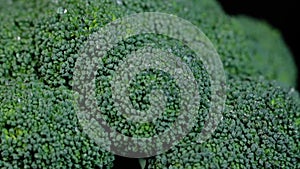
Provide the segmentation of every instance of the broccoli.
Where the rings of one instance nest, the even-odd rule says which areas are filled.
[[[188,138],[183,140],[177,145],[165,153],[148,159],[148,168],[154,169],[163,168],[246,168],[299,168],[299,154],[300,108],[299,95],[293,88],[289,89],[278,86],[275,82],[268,82],[263,79],[252,79],[254,78],[240,79],[236,78],[229,81],[228,88],[226,106],[225,110],[223,114],[223,119],[210,139],[200,144],[193,140],[193,134],[198,133],[197,125]]]
[[[133,36],[123,40],[113,47],[103,59],[103,65],[97,70],[96,81],[96,97],[98,106],[103,113],[106,122],[113,128],[122,134],[133,137],[150,137],[163,132],[173,124],[180,112],[180,90],[174,79],[167,72],[151,69],[142,71],[131,80],[128,90],[133,108],[144,111],[149,108],[151,92],[160,88],[166,96],[166,107],[155,123],[137,123],[130,121],[114,107],[110,81],[116,73],[117,66],[132,52],[148,46],[169,51],[186,63],[197,80],[200,98],[197,122],[191,133],[186,136],[180,143],[167,152],[147,160],[148,168],[194,168],[200,167],[211,168],[273,168],[285,168],[300,167],[298,163],[299,157],[299,98],[292,89],[281,88],[269,80],[275,80],[290,86],[295,86],[296,71],[289,52],[278,33],[261,22],[258,28],[263,30],[263,37],[254,25],[259,21],[227,16],[216,2],[211,0],[192,1],[182,0],[151,1],[135,0],[80,0],[52,1],[48,0],[34,1],[17,0],[6,3],[5,7],[0,7],[0,117],[1,144],[0,155],[0,168],[112,168],[114,156],[101,148],[83,132],[76,116],[76,107],[72,90],[74,85],[73,76],[76,62],[84,44],[91,35],[107,24],[119,18],[139,12],[160,12],[174,14],[191,22],[202,30],[212,42],[220,55],[229,83],[224,119],[211,138],[206,142],[196,145],[195,134],[200,132],[208,115],[211,100],[210,91],[211,81],[202,61],[195,59],[195,53],[181,41],[162,35],[144,34]],[[281,65],[283,59],[287,64]],[[269,46],[275,42],[275,47]]]
[[[29,81],[35,79],[37,79],[35,74],[37,61],[33,56],[36,54],[36,49],[37,47],[34,40],[34,26],[38,16],[42,16],[45,11],[51,7],[48,8],[50,1],[42,1],[38,3],[34,1],[25,1],[21,0],[19,1],[1,1],[0,16],[0,78],[0,84],[5,83],[2,78],[21,78],[25,81]]]
[[[85,134],[83,132],[79,124],[75,113],[72,95],[69,90],[63,87],[52,89],[44,85],[37,81],[32,81],[28,83],[24,83],[19,81],[7,81],[7,85],[0,87],[0,117],[0,134],[1,138],[0,155],[0,168],[62,168],[111,168],[114,157],[112,154],[103,150]]]
[[[244,16],[240,16],[236,18],[244,28],[249,40],[249,49],[252,50],[251,56],[256,60],[257,68],[261,71],[259,72],[263,72],[264,76],[270,79],[275,79],[280,82],[286,85],[292,86],[296,86],[297,69],[295,64],[291,53],[288,49],[283,40],[279,32],[275,29],[270,27],[267,23],[251,18]]]
[[[278,67],[282,62],[274,62],[274,66],[269,66],[270,71],[263,71],[261,65],[269,65],[268,60],[260,59],[261,64],[257,64],[256,58],[252,56],[254,48],[261,48],[256,46],[249,48],[253,43],[252,39],[236,19],[226,16],[216,2],[210,0],[194,1],[185,1],[181,0],[171,1],[133,1],[129,0],[111,1],[106,0],[96,1],[92,0],[86,1],[77,0],[73,1],[53,1],[31,2],[28,4],[24,1],[20,0],[10,5],[7,13],[13,13],[10,17],[2,12],[3,24],[5,28],[2,32],[10,36],[4,39],[14,39],[14,43],[0,42],[3,48],[0,52],[1,57],[0,64],[2,68],[0,73],[5,77],[18,77],[19,74],[26,75],[30,74],[34,79],[42,79],[45,84],[55,87],[63,85],[71,87],[74,67],[80,48],[90,35],[106,24],[118,18],[138,12],[151,12],[155,11],[174,14],[190,21],[195,25],[199,26],[215,46],[222,59],[225,70],[228,76],[234,75],[245,76],[257,76],[262,75],[272,80],[273,79],[288,83],[293,80],[281,80],[284,79],[293,79],[295,74],[269,75],[269,72],[278,72],[278,70],[290,70],[289,64]],[[268,47],[260,49],[262,52],[268,51]],[[17,57],[8,57],[10,56],[19,56]],[[21,5],[23,9],[19,9]],[[15,13],[12,11],[19,11]]]

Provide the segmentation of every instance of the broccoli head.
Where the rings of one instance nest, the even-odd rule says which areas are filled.
[[[2,37],[0,55],[0,64],[1,68],[0,73],[5,77],[18,77],[19,75],[26,76],[30,74],[30,78],[41,79],[47,85],[56,87],[62,85],[72,87],[72,79],[74,70],[74,66],[81,48],[84,43],[91,34],[95,32],[108,23],[125,16],[140,12],[160,12],[174,14],[185,19],[190,21],[201,29],[213,43],[221,57],[225,70],[229,78],[231,75],[248,76],[265,76],[269,79],[273,79],[285,82],[294,85],[295,73],[289,74],[284,74],[285,70],[291,70],[289,64],[282,66],[280,59],[273,60],[271,65],[266,68],[270,71],[264,71],[265,66],[257,66],[270,64],[268,57],[259,57],[264,53],[268,53],[270,47],[266,45],[257,46],[253,39],[258,36],[248,33],[237,19],[226,16],[218,4],[214,1],[207,0],[195,1],[185,1],[181,0],[171,1],[134,1],[130,0],[116,1],[103,0],[99,1],[92,0],[86,1],[77,0],[73,1],[51,1],[43,0],[41,3],[20,1],[12,2],[8,10],[3,9],[1,13],[2,22],[1,26],[6,29],[1,30]],[[278,52],[278,59],[286,56],[287,51],[285,46],[281,44],[282,54]],[[276,74],[273,72],[282,72]]]
[[[5,2],[5,6],[0,6],[0,134],[1,138],[0,153],[0,168],[112,168],[114,156],[101,148],[84,132],[76,115],[76,106],[74,102],[74,73],[76,64],[85,44],[91,35],[112,21],[132,14],[144,12],[159,12],[173,14],[189,21],[201,29],[212,43],[219,54],[229,82],[227,94],[226,107],[223,113],[223,120],[210,139],[200,144],[195,136],[201,132],[208,115],[212,100],[211,95],[211,80],[203,62],[196,59],[195,53],[183,42],[164,35],[142,34],[129,37],[117,43],[102,59],[101,65],[96,73],[96,101],[106,123],[121,134],[131,137],[150,137],[162,133],[171,127],[180,113],[180,103],[181,93],[175,79],[167,72],[154,69],[143,70],[131,80],[128,87],[129,97],[133,109],[143,111],[149,109],[151,97],[161,94],[165,95],[166,106],[155,122],[132,122],[114,104],[111,81],[117,73],[118,67],[132,53],[148,47],[167,51],[186,63],[197,81],[197,88],[201,97],[196,122],[190,133],[168,151],[147,160],[148,168],[294,168],[299,168],[299,137],[300,113],[299,98],[294,89],[281,87],[268,80],[275,80],[290,86],[295,86],[296,72],[290,52],[277,31],[262,22],[243,17],[228,17],[216,1],[208,0],[168,0],[164,1],[158,0],[149,1],[139,0],[68,0],[64,1],[50,0],[33,1],[17,0]],[[161,111],[159,106],[155,110]]]
[[[299,94],[292,88],[289,89],[279,86],[274,82],[268,82],[263,79],[256,80],[252,78],[242,79],[237,78],[228,82],[228,88],[226,104],[222,122],[220,123],[210,139],[202,143],[197,143],[193,136],[198,129],[196,128],[188,135],[189,139],[184,139],[177,145],[167,152],[149,159],[148,162],[148,168],[239,168],[299,168],[299,158],[300,104]]]
[[[284,42],[279,31],[273,28],[265,22],[248,17],[244,16],[240,16],[236,18],[242,26],[245,31],[246,35],[249,42],[248,49],[252,51],[251,56],[257,66],[256,67],[263,75],[269,79],[275,79],[283,84],[290,86],[296,86],[297,74],[297,69],[292,55],[287,46]]]
[[[83,132],[78,122],[74,107],[73,99],[70,91],[63,88],[52,89],[44,85],[37,81],[32,81],[28,83],[24,83],[21,81],[8,81],[6,85],[0,87],[0,117],[0,134],[1,138],[0,153],[0,168],[62,168],[111,168],[114,157],[112,154],[103,150]]]

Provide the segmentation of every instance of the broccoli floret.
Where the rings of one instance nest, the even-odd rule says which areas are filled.
[[[71,96],[70,91],[62,87],[60,88],[52,89],[44,85],[37,81],[33,81],[29,83],[25,83],[18,81],[11,81],[4,86],[0,86],[0,117],[0,134],[1,138],[0,151],[0,168],[51,168],[55,169],[60,168],[111,168],[114,158],[112,154],[103,150],[83,132],[79,124],[75,113],[72,95]]]
[[[223,15],[217,5],[214,13],[212,5],[206,1],[197,3],[200,9],[195,10],[191,3],[183,1],[175,2],[177,1],[134,1],[126,0],[115,3],[89,1],[88,5],[81,1],[75,3],[66,1],[60,5],[63,10],[67,10],[67,12],[61,14],[54,11],[50,12],[46,17],[39,20],[36,30],[36,43],[40,46],[37,59],[38,61],[38,75],[47,84],[54,86],[65,85],[72,86],[72,77],[74,66],[80,47],[91,33],[98,30],[102,26],[109,22],[113,21],[114,19],[138,12],[150,12],[155,11],[175,14],[191,21],[201,28],[214,44],[222,58],[223,63],[226,71],[231,74],[255,75],[254,70],[248,66],[252,66],[250,58],[250,54],[247,54],[245,41],[246,39],[238,25],[231,19]],[[205,10],[206,4],[212,11]],[[82,6],[87,6],[83,11],[81,8]],[[184,10],[180,9],[187,8]]]
[[[189,48],[177,40],[161,35],[145,34],[131,37],[117,44],[106,56],[102,58],[103,62],[101,67],[97,70],[96,82],[97,86],[96,91],[97,103],[106,122],[113,128],[121,134],[131,137],[144,137],[148,138],[160,134],[171,127],[180,114],[180,99],[182,91],[176,83],[175,77],[172,77],[169,73],[161,70],[151,69],[142,70],[130,80],[129,87],[128,89],[130,102],[135,110],[146,111],[150,108],[150,98],[159,95],[165,95],[165,105],[164,109],[157,108],[148,113],[156,112],[155,121],[139,122],[128,120],[127,115],[114,104],[116,101],[113,97],[113,91],[112,80],[118,73],[118,65],[125,63],[126,55],[130,55],[125,53],[124,55],[122,46],[133,51],[143,50],[145,46],[149,47],[150,45],[153,49],[157,48],[171,51],[189,66],[198,83],[198,93],[201,97],[200,102],[201,106],[201,110],[206,111],[204,110],[209,104],[209,89],[210,82],[208,74],[205,69],[202,62],[195,57],[195,54],[189,50]],[[145,147],[143,151],[147,156],[152,147]],[[161,93],[152,94],[153,91],[161,91]],[[83,67],[86,67],[90,65],[79,64]],[[118,140],[114,140],[114,143],[119,144]],[[89,53],[91,48],[86,48]],[[119,145],[114,145],[117,147],[123,147]],[[124,152],[131,150],[124,150]]]
[[[298,163],[299,159],[299,98],[292,89],[285,89],[265,80],[274,80],[291,85],[295,85],[296,72],[289,52],[278,33],[262,23],[242,18],[233,18],[226,15],[215,1],[207,0],[196,1],[178,0],[155,1],[132,0],[100,0],[33,1],[17,0],[7,4],[7,8],[0,7],[0,85],[0,117],[1,141],[0,168],[95,168],[112,167],[113,155],[102,149],[88,137],[79,124],[73,102],[73,78],[75,63],[80,56],[82,47],[91,35],[107,24],[119,18],[139,12],[160,12],[174,14],[191,22],[202,30],[212,42],[220,55],[229,83],[228,97],[223,121],[209,140],[200,144],[196,144],[196,134],[201,132],[211,104],[210,78],[202,62],[195,59],[195,53],[181,41],[163,35],[143,34],[130,37],[116,44],[103,59],[102,67],[97,70],[96,83],[96,99],[105,121],[114,129],[124,135],[132,137],[149,137],[162,133],[172,125],[180,112],[180,89],[171,75],[165,72],[153,69],[143,70],[132,79],[128,87],[130,101],[134,109],[143,111],[149,108],[150,97],[159,93],[150,93],[159,88],[166,97],[166,106],[163,113],[153,123],[143,122],[139,123],[131,121],[114,106],[110,82],[116,74],[117,67],[130,53],[148,46],[169,51],[187,64],[197,81],[200,98],[199,116],[195,127],[180,143],[166,153],[150,158],[148,168],[196,168],[200,167],[211,168],[285,168],[300,167]],[[266,76],[264,80],[254,80],[259,76]],[[282,60],[288,63],[282,66]]]
[[[300,126],[299,122],[300,116],[300,101],[298,93],[291,89],[278,86],[275,82],[267,82],[263,79],[257,80],[250,78],[249,79],[237,79],[228,81],[228,88],[226,106],[223,116],[223,120],[218,126],[211,138],[202,143],[197,143],[193,136],[195,133],[199,133],[197,127],[188,135],[188,139],[184,139],[170,150],[163,154],[154,157],[148,160],[148,168],[244,168],[299,168],[299,136]]]
[[[32,52],[34,52],[33,36],[32,32],[33,32],[32,26],[33,24],[32,20],[34,16],[30,14],[29,10],[27,11],[22,8],[18,2],[12,8],[12,5],[7,5],[2,9],[0,11],[0,54],[0,77],[17,77],[23,75],[33,76],[34,72],[33,65],[36,63],[31,56]],[[33,4],[29,3],[23,7],[26,8]]]
[[[21,78],[25,81],[36,79],[36,70],[37,60],[33,56],[37,54],[36,51],[36,45],[34,39],[34,30],[35,22],[37,18],[43,15],[46,9],[50,10],[49,3],[51,2],[43,1],[38,2],[32,1],[28,1],[20,0],[18,1],[7,1],[1,2],[0,17],[0,78],[1,76],[0,83],[4,83],[2,78]]]
[[[218,4],[214,4],[214,1],[209,1],[212,3],[206,3],[206,1],[184,1],[178,0],[180,6],[174,11],[177,15],[190,21],[201,29],[214,44],[222,60],[226,72],[230,74],[242,76],[244,75],[253,76],[257,76],[261,75],[270,80],[276,80],[288,86],[296,86],[297,74],[297,70],[291,54],[288,48],[285,44],[279,32],[267,24],[255,19],[243,17],[233,17],[225,16],[222,10],[219,10]],[[206,10],[208,8],[211,10]]]
[[[5,76],[11,76],[11,67],[17,67],[14,77],[23,72],[33,74],[38,78],[43,80],[44,83],[51,86],[59,86],[63,85],[71,88],[74,66],[77,59],[80,48],[91,34],[108,23],[118,18],[139,12],[153,12],[155,11],[174,14],[190,21],[201,29],[213,43],[221,57],[225,70],[228,75],[253,76],[264,75],[268,78],[272,79],[295,78],[293,73],[286,77],[278,76],[268,76],[269,73],[261,70],[261,67],[257,67],[257,61],[252,55],[254,50],[249,47],[253,44],[251,38],[249,39],[242,26],[236,20],[225,15],[222,10],[216,2],[208,0],[196,1],[184,1],[180,0],[174,1],[133,1],[129,0],[111,1],[104,0],[100,1],[91,0],[87,1],[75,0],[77,1],[50,1],[44,1],[45,7],[41,12],[30,7],[33,13],[37,13],[35,18],[31,23],[34,25],[28,29],[26,35],[30,36],[25,44],[12,48],[13,51],[4,56],[19,56],[23,69],[19,68],[18,63],[9,61],[17,57],[0,57],[5,60],[1,62]],[[276,72],[278,70],[277,65],[281,63],[274,63],[274,66],[269,66],[270,71]],[[285,66],[279,66],[283,69],[289,70],[289,65]],[[10,49],[4,45],[5,50]],[[262,64],[269,64],[269,62],[263,62]],[[5,31],[11,33],[10,29]],[[27,10],[26,14],[30,13]]]
[[[240,16],[236,18],[240,23],[245,31],[248,37],[247,38],[249,42],[248,45],[248,49],[252,50],[251,55],[253,59],[257,66],[256,68],[261,72],[263,72],[264,76],[270,79],[275,79],[280,82],[286,85],[292,86],[296,86],[297,74],[297,69],[291,53],[286,45],[283,40],[280,33],[275,29],[265,22],[244,16]]]

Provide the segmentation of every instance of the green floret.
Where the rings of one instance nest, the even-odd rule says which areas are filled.
[[[44,1],[39,2],[31,1],[20,0],[18,1],[7,1],[1,2],[0,17],[0,78],[21,78],[25,81],[29,81],[36,78],[36,70],[37,60],[33,56],[37,54],[36,51],[36,45],[34,39],[34,31],[35,21],[38,17],[43,15],[46,8],[47,10],[50,2]],[[4,82],[0,80],[0,84]]]
[[[205,112],[205,108],[209,105],[209,99],[210,89],[209,91],[210,82],[208,74],[204,67],[202,62],[195,57],[195,54],[189,50],[189,48],[177,40],[160,35],[142,34],[144,35],[134,36],[120,43],[108,53],[108,55],[103,58],[103,65],[97,72],[96,82],[97,86],[96,93],[99,108],[106,121],[110,126],[120,133],[130,137],[143,137],[148,138],[162,133],[171,127],[180,114],[180,101],[181,91],[174,78],[169,73],[160,70],[152,69],[143,70],[131,79],[130,80],[128,91],[131,104],[135,110],[146,111],[150,108],[150,102],[149,98],[158,95],[164,95],[166,103],[163,111],[159,107],[151,112],[149,113],[159,112],[160,114],[156,116],[155,121],[145,122],[136,122],[127,119],[126,114],[117,107],[114,102],[111,82],[117,71],[118,66],[122,64],[130,52],[124,53],[122,46],[124,46],[132,51],[141,50],[144,46],[173,51],[174,55],[182,60],[190,67],[192,72],[195,76],[195,79],[198,83],[198,94],[201,95],[200,103],[201,107],[201,111]],[[153,148],[151,147],[145,147],[144,152],[146,154]],[[161,90],[163,92],[154,94],[151,92]],[[81,65],[84,67],[89,65]],[[130,150],[124,150],[125,152]]]
[[[292,55],[280,34],[278,31],[265,22],[244,16],[240,16],[236,18],[240,23],[247,34],[249,43],[248,48],[252,51],[251,54],[252,57],[257,66],[256,67],[263,75],[269,79],[275,79],[282,83],[286,85],[292,86],[296,86],[297,74],[297,69],[293,59]]]
[[[25,74],[29,76],[34,75],[34,71],[33,67],[36,62],[31,56],[32,52],[34,52],[34,46],[32,41],[33,37],[33,31],[32,27],[33,23],[31,22],[34,16],[29,14],[29,11],[27,11],[17,4],[15,6],[7,5],[6,8],[1,9],[0,14],[0,75],[2,77],[17,77]],[[26,8],[31,5],[27,4],[29,5],[24,7]]]
[[[73,76],[74,66],[79,54],[80,49],[91,33],[95,32],[101,27],[120,16],[118,14],[118,10],[115,6],[112,1],[105,0],[97,1],[86,1],[76,0],[74,1],[69,1],[57,2],[57,4],[51,4],[56,7],[56,9],[47,11],[47,15],[45,17],[41,17],[36,23],[35,28],[35,42],[38,47],[36,51],[37,69],[36,73],[45,83],[51,86],[72,86],[71,81]]]
[[[48,7],[44,8],[45,14],[37,18],[34,22],[34,30],[30,31],[34,33],[34,39],[35,51],[28,53],[27,51],[21,52],[16,51],[17,55],[19,53],[28,55],[33,62],[29,63],[34,65],[34,74],[46,84],[52,86],[72,86],[72,81],[74,66],[81,48],[84,43],[91,34],[99,30],[99,28],[114,20],[134,13],[143,12],[163,12],[177,15],[190,21],[201,29],[213,43],[221,57],[225,70],[228,75],[253,76],[265,75],[263,71],[257,67],[257,61],[252,58],[252,49],[249,48],[248,38],[243,29],[236,20],[226,16],[216,2],[207,0],[199,1],[140,1],[123,0],[119,1],[106,1],[108,0],[96,1],[92,0],[86,1],[77,0],[73,1],[65,1],[61,2],[57,1],[49,2]],[[278,69],[270,66],[270,70],[274,70]],[[272,76],[270,79],[277,78]],[[5,67],[4,71],[7,71]]]
[[[193,138],[194,131],[187,136],[189,138],[183,140],[177,145],[165,153],[154,157],[148,160],[148,168],[154,168],[158,169],[165,168],[187,168],[185,169],[194,168],[299,168],[299,153],[300,126],[299,122],[300,116],[300,99],[298,94],[292,89],[288,89],[280,87],[273,83],[262,80],[255,80],[251,78],[242,80],[230,80],[227,95],[226,108],[223,114],[223,121],[220,123],[210,139],[202,143],[196,143],[197,138]]]
[[[214,9],[213,4],[208,1],[198,2],[199,9],[195,10],[191,3],[187,2],[165,1],[134,1],[126,0],[114,3],[105,1],[101,2],[89,1],[89,5],[80,1],[75,3],[67,1],[58,6],[63,10],[67,10],[67,13],[56,13],[56,11],[49,12],[48,16],[39,20],[36,29],[36,42],[39,47],[37,61],[38,59],[38,75],[45,83],[51,86],[57,86],[61,85],[72,86],[72,79],[75,61],[78,57],[79,49],[90,34],[96,31],[101,27],[117,18],[140,12],[161,12],[179,15],[179,16],[189,20],[197,24],[212,41],[220,53],[226,71],[231,74],[236,74],[253,75],[253,69],[247,69],[250,61],[245,49],[243,41],[245,40],[236,23],[224,15],[217,5]],[[80,8],[85,5],[84,11]],[[181,8],[186,8],[183,12]],[[127,51],[130,49],[123,48]],[[206,7],[211,10],[207,10]]]
[[[12,81],[0,87],[0,117],[0,134],[1,138],[0,153],[0,168],[51,168],[55,169],[62,168],[111,168],[114,158],[112,154],[103,150],[86,135],[83,132],[78,123],[77,117],[74,110],[72,97],[69,90],[63,88],[51,89],[38,82],[23,83],[21,82]]]
[[[43,17],[37,21],[35,32],[36,36],[35,41],[39,47],[36,58],[38,60],[37,69],[37,73],[40,79],[41,79],[47,84],[51,86],[58,86],[63,85],[71,87],[75,62],[79,56],[80,49],[89,36],[93,33],[97,31],[106,24],[114,20],[137,12],[158,11],[167,11],[166,9],[171,5],[166,2],[154,1],[152,2],[148,1],[144,2],[140,1],[92,1],[94,0],[84,1],[77,0],[76,2],[72,1],[68,1],[60,2],[60,4],[56,5],[63,12],[49,11],[47,16]],[[123,47],[126,51],[129,49]]]
[[[75,71],[92,65],[75,64],[83,54],[99,56],[94,46],[84,46],[91,35],[112,21],[132,14],[144,12],[159,12],[172,14],[187,20],[199,28],[213,44],[220,56],[229,83],[225,110],[223,114],[223,119],[210,139],[200,144],[196,135],[201,132],[209,116],[209,111],[213,101],[210,88],[213,82],[202,61],[184,42],[165,35],[146,33],[133,36],[123,39],[113,46],[102,59],[96,72],[95,81],[95,100],[104,122],[112,129],[128,137],[149,138],[171,129],[181,112],[181,101],[196,98],[182,98],[182,89],[170,72],[154,68],[141,70],[129,81],[126,89],[131,107],[129,110],[148,111],[152,102],[151,97],[164,95],[164,109],[158,106],[151,109],[156,116],[154,121],[135,121],[128,119],[129,115],[123,112],[113,93],[113,80],[118,75],[118,69],[135,52],[148,49],[161,50],[173,55],[188,66],[196,81],[199,97],[199,107],[195,125],[190,133],[185,136],[178,144],[165,153],[153,157],[148,160],[148,168],[294,168],[299,168],[300,141],[300,100],[294,89],[287,89],[267,80],[275,80],[293,87],[296,83],[296,69],[290,53],[278,32],[264,23],[243,17],[234,18],[226,15],[215,0],[147,0],[67,0],[63,1],[53,0],[32,1],[18,0],[5,3],[7,7],[0,6],[0,134],[1,138],[0,153],[0,168],[111,168],[114,158],[112,154],[101,149],[83,130],[77,117],[74,96],[76,85],[86,82],[79,81],[90,78],[82,75],[78,81],[72,79]],[[123,140],[110,134],[110,148],[123,148],[124,154],[138,147],[122,147]],[[143,147],[146,155],[153,147]],[[186,121],[182,120],[180,124],[187,127]],[[84,97],[84,101],[86,105],[90,101]],[[118,101],[123,101],[121,93]],[[85,90],[88,85],[80,89]],[[177,32],[180,28],[172,30]],[[95,121],[99,117],[95,115]]]

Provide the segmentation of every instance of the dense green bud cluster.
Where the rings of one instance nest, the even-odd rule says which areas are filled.
[[[75,64],[80,48],[91,33],[96,31],[101,27],[120,16],[118,14],[118,9],[115,8],[113,2],[105,0],[101,1],[85,1],[77,0],[75,1],[68,1],[58,2],[52,5],[56,7],[52,10],[47,11],[47,14],[42,17],[36,22],[35,29],[35,41],[37,46],[39,46],[36,52],[37,66],[37,73],[40,79],[41,79],[47,84],[51,86],[59,86],[64,85],[70,87]]]
[[[75,1],[65,1],[61,2],[57,1],[49,2],[48,3],[43,15],[38,15],[37,19],[32,22],[34,29],[28,31],[35,37],[28,39],[36,45],[34,50],[18,52],[14,51],[18,55],[22,54],[28,56],[28,61],[23,63],[30,63],[30,67],[33,72],[48,85],[53,86],[58,86],[63,85],[71,87],[74,67],[80,48],[90,35],[106,24],[118,18],[135,13],[142,12],[163,12],[177,15],[190,21],[201,29],[213,43],[221,57],[226,72],[230,75],[256,76],[261,75],[265,75],[265,71],[261,71],[261,67],[257,67],[257,59],[252,57],[253,50],[249,49],[249,45],[252,41],[246,34],[243,27],[235,20],[225,15],[218,5],[213,1],[204,0],[202,1],[183,1],[179,0],[175,1],[133,1],[129,0],[119,1],[92,1],[94,0],[84,1],[77,0]],[[267,76],[268,78],[283,79],[292,78],[286,74],[275,76]],[[270,71],[278,70],[277,65],[269,67]],[[262,65],[269,63],[263,60]],[[282,67],[289,69],[288,65]],[[27,44],[32,48],[31,43]],[[26,56],[21,58],[26,60]],[[8,69],[3,70],[8,71]]]
[[[102,58],[101,67],[97,70],[95,91],[98,107],[106,123],[121,134],[131,137],[151,137],[170,129],[180,114],[181,91],[173,78],[168,72],[152,69],[143,70],[131,80],[128,89],[130,101],[134,109],[144,111],[150,108],[150,97],[161,94],[166,96],[166,108],[153,122],[133,122],[114,104],[111,81],[116,75],[118,67],[128,58],[130,54],[146,47],[168,51],[185,63],[189,68],[197,82],[200,100],[196,122],[190,133],[168,152],[153,157],[148,160],[148,168],[299,168],[300,113],[299,98],[294,90],[277,86],[275,82],[267,82],[273,79],[290,86],[295,86],[296,70],[290,53],[278,32],[264,23],[243,17],[234,18],[226,15],[218,4],[212,0],[155,0],[151,1],[137,0],[69,0],[63,1],[53,0],[31,1],[19,0],[7,2],[0,6],[0,134],[1,138],[0,153],[0,168],[111,168],[114,158],[112,154],[103,150],[84,133],[77,117],[73,87],[77,82],[73,81],[76,60],[86,51],[82,47],[91,35],[107,24],[119,18],[136,13],[147,12],[159,12],[173,14],[189,21],[201,29],[215,47],[221,58],[229,83],[227,94],[226,107],[223,113],[223,119],[210,139],[201,144],[197,143],[197,136],[205,125],[211,104],[211,79],[201,60],[197,60],[194,52],[184,43],[165,35],[143,34],[130,37],[119,42]],[[157,88],[163,93],[153,93]],[[124,140],[118,140],[114,144],[118,144]],[[264,75],[264,79],[257,78]]]
[[[0,16],[0,77],[15,77],[34,76],[34,66],[36,62],[31,56],[33,55],[35,47],[33,43],[33,21],[35,17],[35,13],[37,9],[32,9],[33,3],[26,4],[18,3],[11,4],[7,4],[3,7],[1,3]],[[0,83],[4,82],[0,79]]]
[[[180,89],[172,77],[168,72],[153,70],[144,70],[131,80],[129,91],[131,103],[138,110],[147,110],[150,105],[149,99],[151,91],[159,89],[164,90],[163,94],[167,96],[166,110],[160,115],[155,123],[134,123],[127,121],[125,116],[113,105],[114,101],[112,98],[111,84],[110,82],[115,75],[118,67],[131,51],[135,51],[144,47],[150,47],[172,51],[174,55],[180,58],[189,66],[195,77],[198,83],[198,91],[201,96],[200,103],[203,106],[201,110],[207,108],[210,92],[208,89],[210,85],[209,77],[201,61],[196,59],[194,52],[192,52],[183,44],[177,40],[160,35],[144,34],[142,35],[134,36],[120,43],[114,48],[102,59],[104,61],[102,67],[100,67],[96,78],[97,90],[97,97],[98,103],[102,112],[106,117],[107,122],[121,133],[130,136],[144,136],[149,137],[164,131],[170,127],[178,117],[179,111],[179,107]],[[123,47],[130,50],[130,51],[125,51]]]
[[[212,5],[213,3],[208,3],[208,1],[186,1],[178,0],[178,4],[170,9],[170,13],[174,13],[179,16],[190,21],[201,29],[214,45],[221,58],[225,71],[228,75],[251,76],[255,76],[259,75],[255,67],[255,63],[251,58],[249,51],[247,49],[247,44],[248,40],[245,35],[245,33],[236,20],[232,18],[227,16],[220,10],[218,5]],[[210,9],[212,10],[206,10],[206,8]],[[182,10],[183,7],[186,10]]]
[[[275,29],[270,27],[267,23],[251,18],[244,16],[240,16],[236,18],[242,26],[246,33],[249,42],[248,49],[252,51],[251,56],[257,66],[256,68],[266,77],[269,79],[275,79],[280,82],[286,85],[296,86],[297,74],[297,69],[291,53],[286,45],[283,40],[279,32]]]
[[[179,16],[188,20],[199,27],[214,44],[222,60],[225,70],[229,75],[250,76],[263,76],[269,80],[276,80],[288,86],[296,86],[297,75],[297,70],[291,54],[278,31],[271,27],[266,23],[254,19],[243,17],[233,17],[225,16],[222,10],[219,9],[218,4],[214,4],[214,1],[209,1],[210,3],[204,0],[200,1],[189,1],[189,2],[178,0],[179,7],[171,10],[171,11]],[[183,6],[187,10],[181,10]]]
[[[299,168],[299,153],[300,109],[299,94],[292,89],[285,89],[265,80],[257,80],[249,78],[241,80],[237,79],[228,81],[229,88],[227,94],[226,108],[223,114],[223,119],[210,139],[203,143],[198,143],[192,139],[185,140],[165,153],[154,157],[148,160],[149,164],[148,168],[229,168]]]
[[[113,155],[103,150],[86,135],[83,132],[79,124],[75,113],[73,97],[69,90],[62,87],[54,89],[45,86],[39,82],[35,81],[28,83],[24,83],[17,81],[10,81],[5,86],[0,86],[0,117],[0,134],[1,138],[0,155],[0,168],[51,168],[55,169],[60,168],[108,168],[112,167]]]

